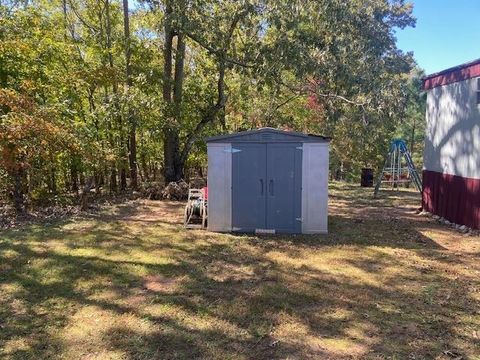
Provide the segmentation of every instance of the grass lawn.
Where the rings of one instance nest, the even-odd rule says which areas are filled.
[[[419,196],[413,192],[384,192],[380,199],[371,199],[372,190],[331,183],[329,236],[259,236],[219,234],[198,230],[186,230],[181,226],[183,203],[139,201],[111,207],[85,218],[0,232],[0,359],[275,359],[480,359],[480,238],[463,235],[430,219],[414,214],[419,205]]]

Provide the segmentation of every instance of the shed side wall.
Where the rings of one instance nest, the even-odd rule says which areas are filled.
[[[302,233],[308,234],[321,233],[327,233],[328,229],[328,182],[329,160],[329,148],[328,143],[303,143],[303,150],[302,185]]]
[[[231,219],[231,206],[232,166],[232,161],[231,144],[223,143],[210,143],[207,148],[208,162],[208,173],[207,177],[208,181],[209,196],[208,201],[208,228],[210,231],[223,232],[228,232],[232,230]]]

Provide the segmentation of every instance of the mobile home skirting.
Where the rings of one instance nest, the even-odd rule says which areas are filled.
[[[423,170],[423,184],[422,205],[424,210],[442,217],[456,224],[462,224],[475,229],[480,229],[480,179],[469,178],[438,172],[427,170]]]

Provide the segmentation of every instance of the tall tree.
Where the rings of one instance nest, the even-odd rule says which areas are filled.
[[[411,6],[402,1],[372,0],[365,2],[324,1],[302,0],[292,5],[291,1],[225,1],[193,1],[165,2],[163,7],[157,5],[157,9],[163,9],[164,35],[163,52],[164,58],[163,97],[165,103],[164,140],[164,170],[166,181],[177,180],[183,176],[183,168],[193,145],[205,129],[217,119],[224,119],[228,95],[227,90],[228,77],[237,73],[269,91],[276,97],[286,97],[285,103],[277,107],[276,112],[295,98],[312,96],[326,109],[336,109],[337,116],[330,111],[324,113],[331,119],[336,119],[343,112],[358,121],[366,124],[381,116],[394,121],[395,113],[404,107],[398,95],[402,92],[403,75],[411,69],[411,56],[402,53],[395,47],[394,28],[402,28],[414,23],[411,13]],[[188,86],[188,79],[184,78],[183,60],[179,62],[181,71],[173,70],[173,57],[183,59],[181,45],[187,43],[189,55],[194,58],[197,74],[203,57],[207,57],[215,69],[217,90],[214,101],[210,90],[205,99],[194,104],[197,122],[192,124],[176,110],[188,106],[183,97],[172,97],[172,88]]]
[[[131,187],[135,190],[138,186],[137,146],[136,141],[136,120],[130,105],[128,106],[127,115],[127,121],[129,125],[129,157],[130,173]],[[125,46],[124,44],[125,62],[126,90],[127,96],[129,95],[129,91],[132,86],[131,56],[131,48],[129,12],[129,5],[128,0],[123,0],[123,10],[124,28]]]

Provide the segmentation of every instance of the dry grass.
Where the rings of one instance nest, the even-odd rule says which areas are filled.
[[[333,183],[331,190],[330,236],[255,237],[183,230],[181,223],[182,204],[145,201],[116,206],[94,217],[73,221],[0,232],[0,358],[5,359],[299,359],[341,359],[346,358],[387,359],[480,359],[480,239],[462,235],[414,214],[420,200],[414,192],[384,193],[382,198],[373,201],[370,191]]]

